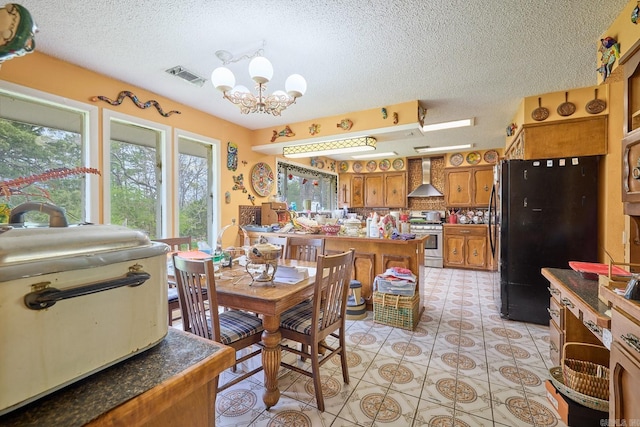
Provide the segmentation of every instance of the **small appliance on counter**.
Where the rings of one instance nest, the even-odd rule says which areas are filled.
[[[276,223],[280,223],[280,224],[289,222],[290,218],[286,202],[263,202],[261,209],[261,224],[268,226]]]
[[[88,225],[41,227],[4,227],[0,229],[0,336],[4,337],[0,357],[0,415],[6,413],[152,347],[162,341],[167,333],[167,245],[151,242],[144,233],[120,226]]]

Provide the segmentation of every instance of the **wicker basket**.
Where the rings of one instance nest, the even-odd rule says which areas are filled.
[[[419,293],[411,297],[383,293],[378,291],[374,291],[373,296],[373,300],[374,322],[410,330],[414,330],[419,320],[420,315],[419,311],[420,300]]]
[[[600,399],[580,393],[568,387],[564,384],[563,371],[561,366],[556,366],[549,370],[551,378],[551,381],[555,388],[564,396],[586,407],[600,411],[607,412],[609,411],[609,401]]]
[[[562,365],[562,369],[564,384],[568,387],[582,394],[604,400],[609,400],[609,368],[604,364],[608,364],[609,352],[606,347],[590,344],[574,342],[568,342],[564,346]],[[588,358],[591,360],[582,360]]]

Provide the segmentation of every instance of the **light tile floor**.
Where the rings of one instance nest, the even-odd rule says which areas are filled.
[[[449,269],[427,269],[423,298],[425,309],[415,332],[373,323],[371,312],[365,320],[348,321],[349,384],[343,384],[339,361],[333,360],[321,367],[324,384],[325,412],[317,411],[312,382],[308,377],[283,369],[279,373],[280,402],[267,411],[262,401],[263,374],[259,373],[218,395],[216,405],[216,426],[298,426],[461,426],[565,426],[546,398],[544,383],[550,367],[548,327],[504,320],[498,314],[499,283],[497,273]],[[296,364],[294,355],[284,352],[284,356]],[[232,373],[226,370],[220,381],[226,381]]]

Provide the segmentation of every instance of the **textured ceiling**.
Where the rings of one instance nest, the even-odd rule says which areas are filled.
[[[36,37],[37,50],[159,94],[251,129],[278,127],[290,123],[420,99],[428,109],[426,124],[476,116],[476,127],[432,132],[411,144],[394,143],[394,149],[401,155],[415,155],[412,145],[447,145],[472,142],[479,148],[503,147],[505,128],[523,97],[596,84],[596,42],[624,7],[628,0],[317,0],[254,0],[250,1],[174,0],[66,0],[60,3],[49,0],[25,0],[20,3],[30,11],[40,29]],[[290,73],[302,74],[308,82],[308,92],[279,117],[257,114],[243,115],[207,82],[200,88],[164,72],[177,64],[208,79],[212,70],[222,64],[214,52],[223,49],[239,55],[257,50],[265,40],[264,55],[274,64],[274,77],[268,90],[284,89],[284,81]],[[251,87],[247,60],[230,65],[239,84]]]

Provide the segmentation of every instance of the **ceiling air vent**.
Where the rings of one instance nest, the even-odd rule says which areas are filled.
[[[181,66],[176,66],[166,70],[166,72],[170,74],[178,77],[183,79],[192,84],[202,87],[206,80],[206,79],[199,76],[192,72],[187,70]]]

